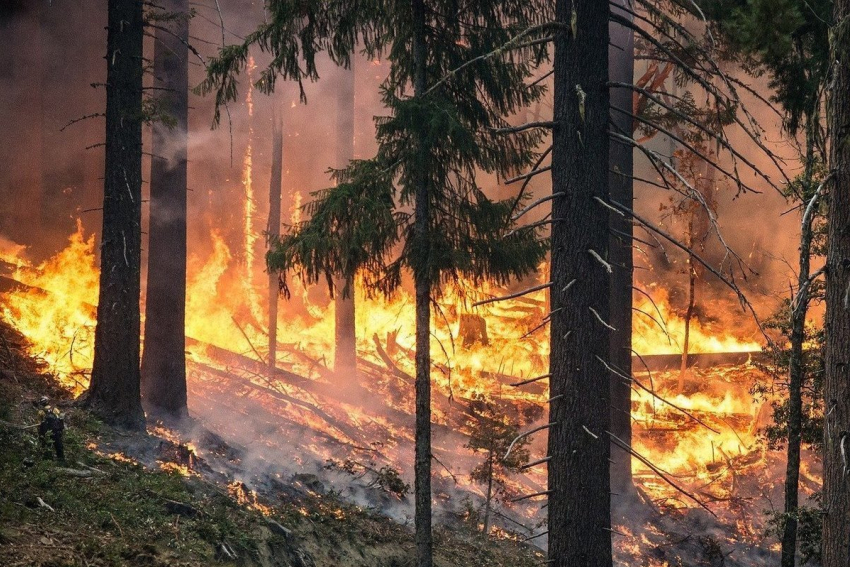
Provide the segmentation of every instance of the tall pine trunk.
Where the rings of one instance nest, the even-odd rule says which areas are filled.
[[[430,328],[430,265],[429,162],[429,151],[424,125],[420,124],[417,136],[417,153],[414,194],[414,239],[419,256],[414,267],[416,344],[415,363],[415,460],[414,466],[415,534],[417,567],[432,567],[431,494],[431,439]],[[412,21],[413,27],[412,50],[414,65],[413,87],[415,98],[422,98],[427,88],[426,67],[427,61],[425,0],[412,0]]]
[[[269,243],[273,241],[280,235],[281,223],[282,181],[283,155],[283,126],[282,119],[276,115],[273,120],[272,167],[270,182],[269,203],[269,213],[267,231]],[[269,313],[268,330],[269,328],[268,362],[269,370],[273,373],[276,367],[277,335],[278,305],[280,291],[277,274],[269,269],[269,284],[268,293]]]
[[[633,263],[632,247],[633,223],[626,217],[611,212],[610,260],[614,270],[611,276],[611,325],[617,329],[611,333],[611,362],[627,376],[632,376],[632,355],[631,351]],[[612,82],[632,84],[634,80],[634,37],[632,29],[610,21],[609,28],[611,43],[608,50],[609,76]],[[611,198],[633,209],[633,149],[625,144],[609,141],[609,181]],[[611,374],[611,432],[630,446],[632,434],[631,405],[631,385],[619,376]],[[621,451],[613,451],[610,469],[612,494],[621,497],[613,502],[621,502],[634,493],[631,469],[631,456]],[[625,88],[611,89],[610,105],[632,113],[632,91]],[[616,110],[611,113],[612,129],[626,136],[632,136],[633,124],[630,116]],[[611,10],[631,20],[631,14],[612,6]]]
[[[828,238],[825,329],[826,339],[824,394],[825,418],[823,503],[825,508],[823,539],[823,567],[847,567],[850,563],[850,453],[850,0],[834,0],[834,27],[830,35],[834,74],[829,105],[830,155],[830,169],[833,174],[828,215]]]
[[[136,429],[144,429],[145,420],[140,398],[139,352],[140,348],[140,262],[141,216],[143,18],[143,0],[109,0],[108,5],[105,170],[100,284],[93,366],[90,385],[84,403],[109,423]]]
[[[173,418],[181,418],[187,415],[187,394],[185,361],[185,325],[187,228],[188,54],[189,24],[188,0],[162,0],[162,10],[174,19],[159,24],[169,29],[156,29],[154,44],[154,86],[159,94],[159,102],[166,121],[160,120],[153,124],[150,188],[150,212],[147,279],[144,333],[144,348],[141,365],[142,393],[146,407],[153,412]]]
[[[549,462],[548,490],[549,564],[558,567],[591,566],[612,566],[610,523],[609,431],[611,419],[610,375],[603,362],[610,357],[609,295],[598,291],[611,289],[608,269],[609,211],[604,205],[609,199],[608,172],[609,163],[608,26],[608,3],[602,0],[556,0],[556,20],[562,27],[555,35],[554,68],[554,119],[552,165],[553,194],[565,194],[553,200],[552,217],[563,221],[552,225],[551,242],[551,288],[550,423],[548,446]]]
[[[483,525],[483,533],[485,537],[489,537],[490,525],[490,521],[491,505],[493,493],[493,478],[494,472],[493,468],[494,460],[494,448],[491,446],[488,451],[487,489],[486,493],[484,518]]]
[[[356,340],[354,290],[353,281],[338,280],[335,285],[337,293],[335,295],[335,346],[334,369],[338,375],[347,377],[345,384],[354,384],[356,369]],[[355,95],[354,82],[354,56],[352,56],[352,68],[341,71],[337,97],[337,168],[345,168],[353,157],[354,145],[354,99]],[[346,294],[341,293],[347,285],[350,292]]]
[[[794,567],[795,563],[798,526],[797,516],[799,501],[799,481],[802,428],[802,389],[805,375],[804,357],[805,323],[809,301],[809,288],[808,281],[810,269],[811,248],[813,236],[811,218],[804,213],[801,226],[799,257],[798,288],[797,295],[791,303],[790,320],[789,392],[789,405],[787,421],[787,454],[784,499],[785,524],[781,541],[781,567]],[[814,139],[812,122],[808,116],[806,122],[806,158],[804,183],[807,189],[812,188],[812,175]],[[807,210],[804,204],[803,211]]]

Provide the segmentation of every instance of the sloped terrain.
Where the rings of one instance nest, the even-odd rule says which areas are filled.
[[[107,427],[76,406],[51,377],[42,373],[37,363],[24,355],[24,338],[0,321],[0,538],[0,564],[10,566],[105,566],[114,565],[179,566],[226,565],[316,567],[345,565],[358,566],[400,566],[412,564],[413,540],[411,527],[400,524],[371,509],[349,503],[308,475],[276,479],[257,493],[239,480],[236,465],[225,471],[215,470],[174,437],[168,429],[154,425],[147,434],[130,434]],[[436,564],[446,567],[454,565],[531,566],[543,562],[540,551],[508,538],[486,541],[460,517],[450,528],[440,528],[435,532]],[[46,396],[66,414],[65,463],[53,460],[50,445],[41,446],[37,434],[39,399]],[[206,450],[226,453],[232,449],[213,433],[208,433]]]

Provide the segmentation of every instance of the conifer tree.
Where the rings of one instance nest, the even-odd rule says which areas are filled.
[[[187,178],[189,14],[188,0],[167,0],[161,4],[161,10],[149,15],[154,27],[154,87],[158,89],[157,111],[163,116],[153,124],[150,190],[150,212],[144,344],[141,366],[141,381],[144,403],[149,410],[173,418],[187,416],[187,401],[185,345]]]
[[[296,272],[308,281],[326,280],[331,287],[334,276],[350,278],[359,271],[370,290],[391,293],[400,287],[405,270],[413,274],[416,310],[416,385],[415,510],[417,563],[421,567],[432,565],[430,466],[430,302],[445,286],[466,277],[474,284],[486,280],[502,283],[533,271],[544,256],[544,247],[535,228],[506,235],[516,200],[494,201],[485,196],[477,180],[480,171],[507,176],[532,164],[540,134],[533,128],[507,136],[498,129],[510,127],[503,118],[539,98],[543,88],[523,84],[530,75],[537,45],[533,40],[546,28],[528,28],[546,13],[533,2],[480,0],[461,7],[452,1],[410,3],[370,2],[334,5],[318,11],[316,2],[294,7],[281,1],[269,4],[271,19],[241,45],[225,49],[213,64],[202,90],[216,90],[219,103],[232,99],[236,92],[235,73],[244,67],[250,45],[256,44],[276,57],[257,85],[270,92],[278,75],[296,80],[316,76],[314,57],[319,50],[327,50],[336,61],[345,65],[358,37],[368,55],[385,53],[393,66],[382,88],[384,103],[392,115],[377,119],[378,154],[372,159],[353,162],[335,174],[337,186],[318,193],[309,208],[310,220],[282,238],[267,257],[271,269]],[[494,52],[522,32],[527,43],[515,42],[512,49]]]
[[[519,473],[529,459],[528,445],[530,440],[526,438],[517,439],[519,432],[517,426],[509,422],[494,401],[486,399],[482,396],[469,405],[474,419],[466,447],[477,453],[483,453],[485,459],[470,471],[470,480],[486,487],[482,533],[489,536],[492,500],[500,492],[504,492],[506,477],[512,473]]]
[[[144,428],[145,419],[140,400],[140,372],[139,365],[140,333],[141,168],[142,148],[143,0],[109,0],[108,6],[107,55],[106,149],[100,284],[95,335],[94,359],[90,384],[84,403],[108,422],[131,428]]]
[[[610,360],[625,376],[632,376],[632,354],[631,341],[632,327],[633,261],[632,250],[635,224],[627,217],[610,212],[610,259],[613,269],[611,276],[611,325],[618,330],[612,332]],[[609,22],[610,45],[608,51],[610,81],[628,84],[634,83],[635,46],[633,30],[615,22]],[[621,203],[631,204],[634,199],[633,178],[633,147],[609,140],[610,159],[609,178],[611,197]],[[631,446],[632,432],[631,399],[631,385],[618,375],[611,374],[611,432]],[[631,456],[618,451],[611,459],[611,492],[621,498],[614,503],[624,503],[628,497],[635,494],[631,471]],[[624,87],[610,91],[610,105],[622,110],[633,111],[632,92]],[[631,134],[634,128],[630,114],[612,111],[611,119],[617,132]],[[613,3],[611,9],[630,21],[633,17]],[[622,6],[628,7],[628,0],[619,0]]]
[[[778,1],[708,0],[701,3],[728,47],[727,54],[757,74],[766,72],[774,92],[772,99],[784,111],[784,128],[792,138],[802,133],[803,143],[800,156],[803,172],[784,188],[785,197],[801,206],[802,215],[796,295],[791,299],[786,313],[788,322],[777,326],[786,329],[790,347],[787,354],[788,398],[774,415],[786,427],[787,455],[784,505],[781,530],[781,567],[795,567],[798,525],[800,452],[804,434],[805,413],[803,390],[812,380],[806,368],[806,318],[818,275],[810,270],[811,258],[818,248],[817,235],[819,200],[825,195],[827,178],[823,165],[826,160],[826,137],[821,110],[829,74],[828,20],[831,2],[827,0],[784,0]]]
[[[609,183],[608,3],[601,0],[557,0],[554,48],[554,117],[552,163],[552,217],[557,220],[551,231],[551,269],[550,424],[548,446],[548,561],[556,567],[587,565],[603,567],[612,565],[610,522],[610,377],[607,367],[611,331],[608,294],[599,290],[609,290],[611,267],[608,263]]]

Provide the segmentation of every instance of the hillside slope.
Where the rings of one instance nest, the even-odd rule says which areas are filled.
[[[146,435],[130,434],[106,426],[75,405],[49,375],[43,374],[37,362],[25,355],[25,339],[0,320],[0,566],[200,566],[213,565],[317,567],[346,566],[411,566],[414,551],[411,527],[401,525],[369,509],[359,508],[313,485],[306,479],[283,479],[264,494],[251,493],[243,484],[205,466],[187,447],[173,441],[167,430],[153,426]],[[435,531],[436,565],[443,567],[458,565],[530,567],[544,561],[540,551],[510,539],[484,541],[471,524],[458,523]],[[53,460],[50,444],[40,445],[37,433],[41,397],[46,396],[65,413],[65,463]]]

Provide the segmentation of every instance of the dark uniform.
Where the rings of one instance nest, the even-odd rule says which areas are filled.
[[[64,420],[64,416],[57,407],[46,405],[39,413],[42,419],[38,429],[40,442],[43,448],[46,446],[48,433],[52,434],[51,435],[57,460],[61,461],[65,460],[64,452],[63,435],[65,427]]]

